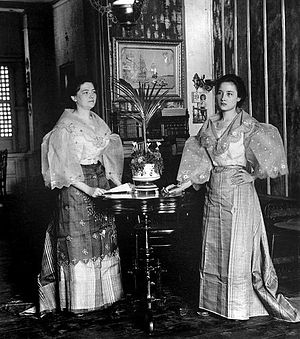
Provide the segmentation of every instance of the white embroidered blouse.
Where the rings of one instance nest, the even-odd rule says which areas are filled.
[[[42,156],[42,172],[46,186],[53,188],[61,188],[64,186],[68,187],[73,183],[77,181],[84,181],[81,165],[95,164],[99,161],[104,165],[106,177],[114,182],[120,181],[122,176],[124,159],[122,143],[120,138],[117,134],[113,134],[105,122],[99,116],[92,112],[90,114],[90,123],[86,124],[74,114],[74,110],[66,109],[55,126],[43,139],[41,148]]]

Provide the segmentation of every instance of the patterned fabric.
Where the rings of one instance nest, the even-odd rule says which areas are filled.
[[[204,214],[204,226],[202,255],[200,269],[200,292],[199,307],[227,318],[244,320],[254,316],[271,315],[276,318],[288,321],[300,321],[300,312],[281,294],[276,295],[278,285],[277,276],[269,254],[268,243],[259,202],[253,183],[246,184],[232,187],[231,177],[239,168],[225,167],[217,167],[213,170],[208,187],[208,193],[206,198]]]
[[[90,111],[90,125],[86,124],[77,117],[73,110],[66,109],[52,131],[45,136],[41,147],[42,155],[42,172],[46,185],[53,189],[56,188],[68,187],[73,183],[77,181],[83,181],[84,176],[82,170],[81,165],[95,164],[100,161],[104,165],[106,178],[110,179],[114,182],[120,182],[122,175],[124,158],[121,138],[116,134],[112,134],[106,123],[98,116],[94,113]]]
[[[48,229],[46,235],[41,273],[38,278],[40,302],[40,313],[61,309],[76,313],[90,311],[109,306],[121,298],[122,294],[120,264],[120,260],[118,251],[114,218],[97,210],[93,199],[72,186],[61,190],[59,199],[58,218],[57,225],[53,222]],[[85,183],[91,186],[105,188],[109,188],[108,182],[105,176],[103,165],[99,164],[82,166]]]
[[[117,247],[116,242],[116,234],[114,220],[113,216],[104,214],[96,210],[94,199],[72,186],[70,187],[61,189],[58,207],[59,211],[59,227],[57,231],[57,247],[59,264],[75,264],[80,260],[86,263],[91,259],[95,261],[99,258],[110,254]],[[105,189],[109,189],[109,185],[104,173],[103,165],[97,164],[81,166],[85,177],[85,183],[92,187],[100,187]]]
[[[274,178],[280,175],[288,174],[288,170],[285,153],[280,135],[277,129],[272,125],[260,123],[246,113],[243,109],[236,117],[233,122],[225,132],[219,137],[216,131],[215,122],[219,119],[218,115],[214,116],[206,121],[197,136],[189,137],[184,148],[182,159],[177,176],[177,179],[180,183],[189,179],[195,184],[202,184],[209,180],[210,172],[213,166],[244,165],[248,167],[250,172],[254,174],[261,179],[268,177]],[[233,146],[243,140],[243,148]]]
[[[277,278],[269,253],[267,238],[260,205],[253,183],[233,185],[230,178],[242,167],[259,178],[272,177],[288,173],[284,150],[278,130],[273,126],[259,123],[242,110],[229,126],[222,131],[218,131],[215,124],[219,117],[213,117],[206,121],[198,135],[187,140],[183,153],[177,179],[180,183],[190,179],[194,186],[207,182],[207,193],[204,207],[203,228],[203,243],[200,270],[200,290],[199,307],[230,319],[247,319],[252,316],[271,315],[279,319],[294,322],[300,321],[300,312],[284,296],[276,294],[278,285]]]

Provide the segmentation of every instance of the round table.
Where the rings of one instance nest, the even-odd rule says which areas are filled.
[[[291,239],[295,239],[296,243],[296,251],[295,255],[296,259],[296,265],[298,266],[300,250],[300,243],[299,239],[300,233],[300,215],[295,217],[287,220],[274,223],[274,227],[281,231],[287,232],[287,233]],[[275,242],[276,233],[274,231],[272,235],[271,252],[273,258]]]
[[[151,279],[151,273],[154,269],[152,263],[152,259],[151,247],[149,243],[149,233],[151,229],[151,216],[158,214],[170,214],[177,213],[182,201],[182,195],[178,196],[167,196],[155,191],[146,192],[140,191],[134,191],[130,193],[110,193],[104,194],[101,198],[97,199],[97,206],[111,214],[118,215],[126,215],[130,214],[137,215],[138,225],[137,223],[136,229],[143,232],[143,249],[140,248],[140,243],[138,239],[138,232],[135,233],[135,257],[133,271],[134,274],[139,270],[143,270],[143,275],[146,286],[145,287],[146,294],[143,299],[145,307],[144,320],[145,320],[146,330],[150,333],[152,333],[154,329],[154,325],[152,311],[152,303],[154,299],[152,293],[151,286],[153,282]],[[137,288],[138,282],[138,275],[135,274],[135,288]],[[144,263],[142,266],[140,265],[141,259]],[[139,253],[143,253],[142,258]]]

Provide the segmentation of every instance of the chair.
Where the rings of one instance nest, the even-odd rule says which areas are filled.
[[[284,221],[278,222],[274,224],[274,228],[277,228],[277,232],[273,232],[272,245],[272,252],[274,252],[274,248],[276,236],[280,235],[282,236],[288,234],[290,238],[291,239],[295,242],[296,246],[295,257],[296,255],[296,261],[297,267],[299,262],[300,246],[300,216],[285,220],[287,221]]]
[[[284,249],[289,251],[295,247],[294,255],[296,264],[298,264],[298,260],[300,252],[300,207],[297,201],[293,199],[285,198],[279,199],[274,199],[268,202],[263,210],[267,228],[267,231],[269,235],[270,249],[270,255],[273,260],[275,256],[275,250],[277,249],[282,251]],[[280,241],[287,241],[290,245],[286,248],[280,247]]]
[[[7,192],[6,191],[6,182],[7,166],[7,162],[8,150],[6,149],[4,150],[0,150],[0,197],[2,197],[6,196]]]

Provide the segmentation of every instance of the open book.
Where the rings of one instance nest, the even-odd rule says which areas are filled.
[[[120,185],[113,188],[105,192],[104,194],[116,194],[127,193],[131,193],[133,190],[133,184],[127,183]]]

